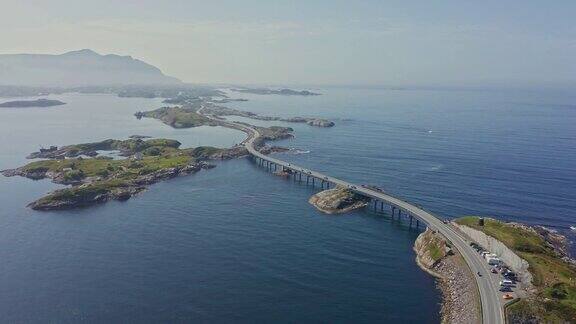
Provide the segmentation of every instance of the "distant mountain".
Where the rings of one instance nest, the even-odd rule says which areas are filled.
[[[0,85],[50,87],[69,87],[123,85],[166,85],[181,84],[180,80],[164,75],[160,69],[130,56],[108,55],[101,55],[89,49],[69,52],[59,55],[35,54],[26,54],[0,55]]]

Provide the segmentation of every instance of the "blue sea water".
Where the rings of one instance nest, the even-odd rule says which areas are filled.
[[[26,208],[26,204],[58,186],[49,182],[0,177],[0,317],[3,322],[229,322],[439,322],[439,295],[432,278],[415,266],[412,245],[419,231],[389,217],[366,210],[344,215],[323,215],[306,202],[315,189],[267,174],[248,159],[220,162],[215,169],[153,185],[150,190],[126,202],[113,202],[92,208],[60,212],[36,212]],[[336,120],[337,127],[326,129],[290,124],[295,130],[296,138],[278,143],[310,153],[305,154],[285,153],[281,157],[352,181],[379,185],[388,191],[415,202],[445,218],[468,214],[487,215],[550,226],[565,232],[575,221],[571,215],[576,206],[575,170],[576,96],[558,92],[393,91],[378,89],[321,88],[322,97],[288,97],[231,94],[251,101],[230,103],[229,106],[272,115],[325,117]],[[223,147],[242,141],[243,133],[217,127],[175,130],[153,120],[135,120],[132,113],[161,106],[160,100],[119,98],[106,95],[71,94],[52,97],[69,103],[57,108],[0,110],[0,170],[25,164],[25,156],[42,145],[58,145],[125,137],[136,134],[179,139],[185,146],[212,145]]]

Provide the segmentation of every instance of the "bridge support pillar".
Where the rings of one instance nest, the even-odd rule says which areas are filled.
[[[380,205],[380,211],[383,212],[384,206],[384,202],[381,202]]]
[[[308,186],[309,182],[309,178],[310,178],[307,174],[306,179],[306,183]]]

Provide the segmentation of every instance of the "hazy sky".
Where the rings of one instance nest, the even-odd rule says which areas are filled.
[[[327,0],[286,1],[274,0],[195,1],[187,0],[100,0],[96,1],[68,0],[0,0],[0,53],[60,53],[71,50],[89,48],[104,54],[112,53],[132,56],[146,61],[162,69],[165,73],[189,82],[220,83],[301,84],[459,85],[576,85],[576,1],[496,0],[364,0],[349,1]]]

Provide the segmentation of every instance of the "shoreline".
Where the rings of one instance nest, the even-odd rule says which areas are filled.
[[[428,229],[420,234],[414,243],[413,249],[416,254],[415,261],[419,268],[430,275],[435,278],[436,288],[441,292],[441,303],[440,314],[442,323],[481,323],[480,297],[478,293],[474,276],[466,263],[457,250],[451,248],[442,236]]]

